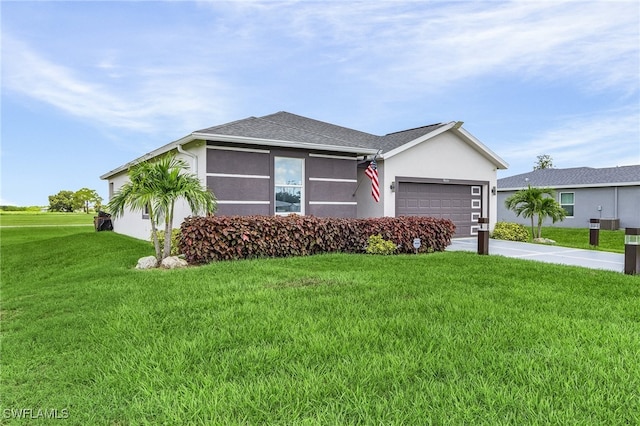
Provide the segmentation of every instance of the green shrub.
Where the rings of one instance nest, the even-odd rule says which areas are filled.
[[[397,249],[396,245],[392,241],[384,240],[380,234],[370,236],[367,242],[366,253],[373,254],[390,255],[395,253]]]
[[[171,247],[170,256],[178,256],[180,253],[179,240],[181,233],[180,229],[172,229]],[[162,251],[164,245],[164,239],[165,235],[163,230],[159,230],[156,232],[158,236],[158,240]],[[152,246],[153,244],[153,237],[151,234],[150,239]]]
[[[512,241],[527,242],[530,238],[530,232],[524,225],[516,223],[506,222],[498,222],[496,225],[492,234],[492,238],[497,239]]]
[[[286,216],[223,216],[189,217],[183,223],[181,229],[180,250],[190,264],[203,264],[213,261],[268,257],[299,256],[333,252],[362,253],[366,250],[368,237],[375,235],[393,243],[397,253],[414,253],[413,242],[414,238],[420,238],[423,244],[418,252],[425,253],[443,250],[449,245],[455,229],[453,222],[447,219],[438,219],[430,217],[392,217],[363,219],[341,218],[321,218],[310,216],[290,215]]]

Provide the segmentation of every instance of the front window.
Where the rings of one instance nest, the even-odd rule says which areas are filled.
[[[560,193],[560,203],[561,207],[565,210],[568,217],[573,217],[574,215],[575,197],[575,193],[563,192],[565,193]]]
[[[299,158],[275,157],[275,210],[276,214],[284,214],[293,213],[304,214],[303,204],[304,206],[304,159]]]

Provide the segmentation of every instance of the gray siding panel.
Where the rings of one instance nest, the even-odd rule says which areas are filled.
[[[353,195],[355,191],[357,183],[353,182],[338,182],[316,181],[309,181],[307,186],[308,200],[311,201],[324,201],[347,202],[353,202],[357,200]]]
[[[319,217],[326,217],[349,218],[356,218],[356,205],[321,205],[313,204],[308,206],[308,215],[311,215]]]
[[[355,160],[350,160],[309,156],[307,160],[308,177],[343,179],[356,179],[357,167],[357,162]]]
[[[207,149],[207,173],[240,174],[263,175],[270,176],[270,157],[268,153],[262,153],[239,151],[222,150],[214,149]]]
[[[270,209],[270,205],[260,205],[240,204],[236,205],[232,204],[219,204],[217,210],[215,214],[218,216],[233,216],[238,215],[242,216],[257,215],[271,215]]]
[[[270,201],[270,179],[243,178],[233,177],[215,177],[209,176],[207,179],[207,187],[212,190],[217,199],[221,200],[248,201]]]
[[[304,158],[305,184],[304,190],[305,206],[305,214],[326,217],[356,217],[356,205],[326,204],[313,204],[313,202],[356,202],[354,195],[357,184],[357,162],[354,155],[336,152],[328,154],[322,153],[311,155],[307,150],[270,147],[264,150],[269,152],[253,152],[251,147],[224,145],[223,149],[207,148],[207,185],[220,201],[241,201],[249,203],[235,204],[219,204],[217,215],[237,215],[274,214],[273,204],[274,190],[273,176],[274,157]],[[268,179],[246,177],[253,175],[270,177]],[[250,204],[253,201],[269,202],[269,204]],[[220,175],[242,175],[240,176],[218,176]],[[326,155],[333,155],[340,158],[333,158]],[[330,181],[314,179],[330,179]]]
[[[640,186],[636,186],[632,187],[622,187],[618,189],[618,210],[620,221],[620,226],[623,228],[629,227],[630,228],[635,228],[640,227]]]

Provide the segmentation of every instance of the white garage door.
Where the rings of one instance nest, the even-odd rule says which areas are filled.
[[[482,213],[482,186],[470,185],[446,184],[399,182],[396,194],[396,216],[426,216],[438,218],[444,218],[452,220],[456,226],[455,237],[477,235],[478,219]]]

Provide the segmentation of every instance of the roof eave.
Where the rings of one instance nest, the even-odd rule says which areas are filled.
[[[186,144],[198,139],[193,133],[163,146],[147,153],[142,156],[100,176],[100,179],[105,180],[124,171],[128,170],[131,166],[158,156],[171,151],[179,146]]]
[[[617,187],[636,186],[640,186],[640,181],[635,182],[625,182],[603,183],[581,184],[573,184],[555,185],[551,184],[545,185],[537,185],[531,184],[532,187],[546,187],[556,189],[575,189],[596,188]],[[497,191],[501,192],[517,191],[528,188],[526,187],[528,186],[500,188],[498,185]]]
[[[471,134],[464,129],[460,126],[454,126],[453,130],[455,131],[466,139],[486,158],[492,162],[493,162],[497,169],[502,170],[507,170],[510,165]]]
[[[327,151],[334,151],[361,154],[375,154],[378,150],[376,149],[360,147],[352,147],[336,145],[331,145],[291,141],[268,139],[261,139],[249,137],[222,135],[218,134],[200,133],[195,132],[192,134],[197,139],[221,141],[222,142],[240,143],[244,144],[269,146],[289,148],[308,149]]]
[[[368,148],[339,146],[288,141],[275,140],[236,136],[223,135],[197,132],[194,132],[189,135],[165,145],[117,168],[100,176],[100,179],[105,180],[124,171],[128,170],[131,166],[158,156],[171,151],[178,147],[196,140],[213,140],[225,142],[238,143],[267,146],[316,150],[325,151],[334,151],[367,155],[376,154],[379,150]]]

